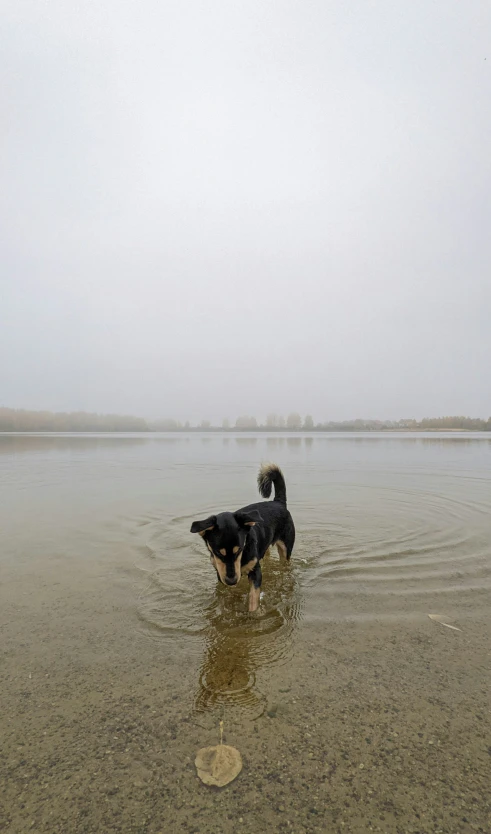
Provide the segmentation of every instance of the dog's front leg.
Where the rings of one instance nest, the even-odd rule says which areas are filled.
[[[262,582],[262,573],[260,564],[258,561],[254,568],[249,572],[248,577],[250,583],[249,604],[249,612],[255,612],[259,605],[261,584]]]

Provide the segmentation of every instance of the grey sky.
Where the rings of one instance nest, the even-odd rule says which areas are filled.
[[[487,0],[420,2],[213,0],[209,2],[2,0],[0,50],[2,128],[1,195],[0,405],[61,410],[81,409],[196,419],[300,410],[321,419],[491,413],[491,7]]]

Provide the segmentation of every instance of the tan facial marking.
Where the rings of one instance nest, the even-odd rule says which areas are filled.
[[[226,556],[226,550],[225,548],[221,548],[223,549],[219,549],[221,550],[219,551],[222,556]]]
[[[239,547],[237,546],[236,545],[233,549],[233,554],[237,554],[239,551]]]
[[[226,581],[226,565],[213,553],[212,549],[208,544],[208,548],[210,551],[211,557],[211,561],[213,565],[217,571],[219,575],[220,580],[223,584],[227,584]],[[241,577],[241,554],[234,561],[235,576],[238,583]],[[220,550],[220,553],[226,554],[226,550]]]
[[[213,556],[213,563],[219,575],[220,581],[224,584],[226,584],[225,580],[226,572],[226,567],[224,563],[219,559]]]

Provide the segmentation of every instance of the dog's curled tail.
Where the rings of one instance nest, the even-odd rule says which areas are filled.
[[[287,502],[285,480],[280,468],[275,464],[269,463],[262,465],[258,475],[258,488],[262,497],[266,499],[270,497],[273,483],[275,489],[274,500],[280,502],[286,506]]]

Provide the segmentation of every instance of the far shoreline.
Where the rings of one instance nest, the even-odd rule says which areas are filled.
[[[219,435],[280,435],[292,437],[297,436],[335,434],[357,435],[392,434],[491,434],[490,429],[442,428],[388,428],[366,429],[301,429],[297,430],[287,429],[262,428],[250,429],[196,428],[163,430],[157,429],[113,429],[59,430],[30,428],[24,429],[0,430],[0,436],[23,435],[96,435],[104,434],[117,435],[133,434],[152,435],[214,434]]]

